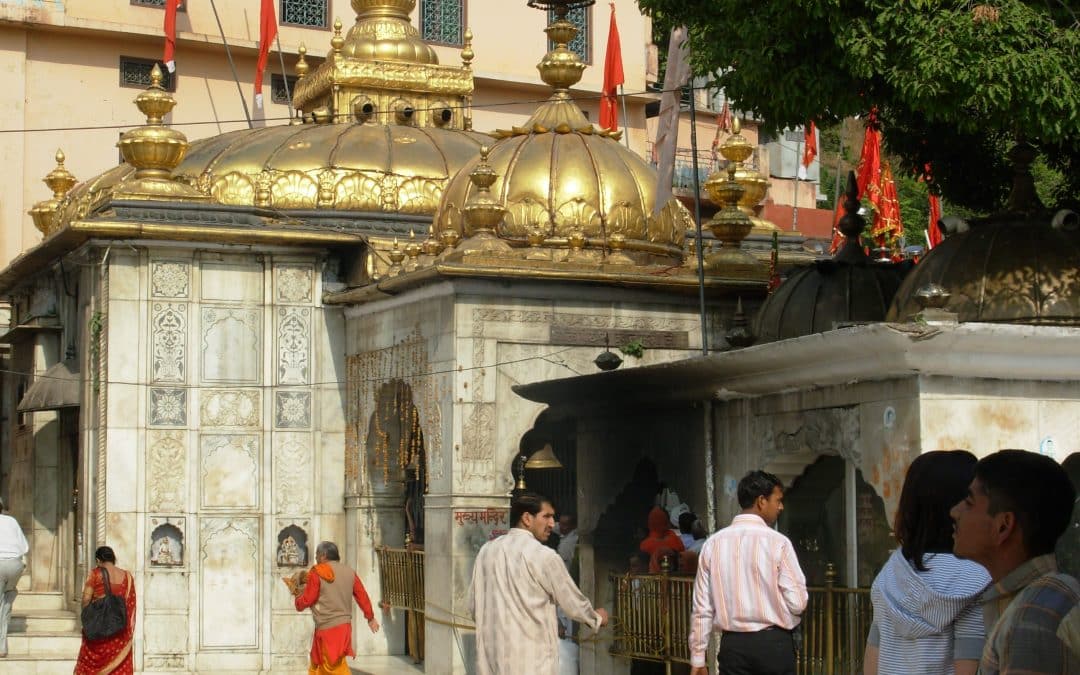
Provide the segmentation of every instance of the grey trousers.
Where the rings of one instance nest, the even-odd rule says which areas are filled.
[[[16,585],[24,570],[24,564],[21,558],[0,560],[0,656],[6,656],[8,651],[7,640],[8,627],[11,616],[13,604],[17,595]]]

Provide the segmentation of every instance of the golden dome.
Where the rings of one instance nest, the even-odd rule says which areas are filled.
[[[307,124],[231,132],[193,144],[174,176],[197,187],[219,204],[285,209],[323,209],[357,211],[388,211],[411,214],[432,214],[449,179],[478,154],[485,136],[473,132],[399,125],[359,124]]]
[[[357,20],[346,36],[342,53],[347,57],[370,61],[401,61],[419,64],[439,64],[438,58],[433,48],[422,40],[417,29],[410,24],[409,17],[417,0],[352,0],[352,6],[357,15]]]

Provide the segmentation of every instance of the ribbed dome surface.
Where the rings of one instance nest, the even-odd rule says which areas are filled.
[[[856,264],[829,260],[817,262],[793,272],[764,303],[759,311],[754,330],[758,343],[787,339],[833,330],[836,324],[883,321],[902,280],[905,268],[899,265],[874,263]]]
[[[1002,220],[995,222],[974,223],[969,231],[950,236],[928,253],[908,277],[898,292],[888,315],[889,321],[906,321],[922,309],[915,294],[930,283],[938,284],[951,295],[945,309],[957,313],[960,322],[995,322],[1037,325],[1080,325],[1080,231],[1051,228],[1048,223]]]

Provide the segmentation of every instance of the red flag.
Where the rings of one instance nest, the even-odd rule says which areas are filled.
[[[274,6],[274,0],[262,0],[260,14],[260,30],[259,49],[255,82],[255,107],[263,107],[263,77],[272,43],[277,35],[277,21]]]
[[[928,243],[930,250],[940,243],[944,238],[940,228],[939,222],[942,216],[940,198],[936,195],[931,193],[929,196],[929,219],[927,231],[927,237]]]
[[[802,161],[803,166],[809,168],[817,154],[817,140],[816,127],[814,122],[811,119],[804,129],[804,149]]]
[[[731,132],[732,118],[726,95],[721,110],[716,119],[716,129],[711,148],[711,155],[714,163],[719,163],[719,154],[718,152],[721,141],[721,132]]]
[[[625,80],[621,52],[621,45],[616,20],[615,5],[612,1],[611,7],[610,23],[603,77],[603,92],[600,108],[600,128],[615,130],[619,127],[618,120],[617,95],[619,85],[623,84]]]
[[[887,162],[882,165],[879,182],[870,188],[870,199],[875,208],[875,213],[871,233],[878,248],[891,248],[893,244],[903,233],[898,198],[891,168]]]
[[[177,31],[176,27],[177,11],[182,4],[183,0],[166,0],[164,20],[165,45],[164,50],[163,61],[169,73],[175,72],[175,51],[176,35]]]

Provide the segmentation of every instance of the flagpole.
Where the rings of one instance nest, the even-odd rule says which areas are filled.
[[[288,81],[288,75],[286,70],[280,38],[280,31],[276,31],[276,39],[284,86],[289,110],[289,116],[291,120],[294,116],[294,109],[292,105],[292,101],[290,87]]]
[[[228,42],[226,38],[216,5],[215,0],[209,0],[216,20],[226,53],[234,78],[242,104],[245,116],[249,129],[254,128],[247,104],[239,80],[237,71]]]
[[[839,144],[834,182],[834,231],[841,202],[840,197],[841,167],[843,158],[844,125],[842,119],[841,123],[839,137]]]
[[[801,149],[802,141],[797,141],[796,150],[796,167],[794,179],[793,215],[792,224],[792,231],[797,231],[798,213],[799,168],[802,166],[802,154]]]
[[[690,93],[690,108],[692,165],[694,190],[693,194],[697,244],[696,248],[698,268],[700,324],[701,328],[702,354],[708,356],[708,341],[706,308],[705,301],[703,244],[700,195],[701,189],[697,151],[698,153],[696,118],[696,102],[695,85],[692,78],[689,83]]]
[[[624,86],[620,83],[619,87],[620,97],[623,113],[624,140],[627,148],[630,148],[629,129],[629,121],[625,96]]]

